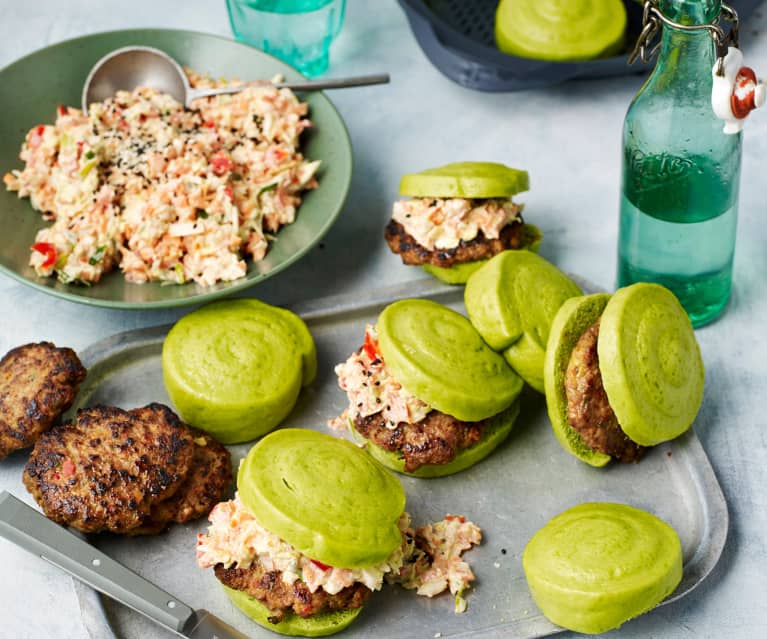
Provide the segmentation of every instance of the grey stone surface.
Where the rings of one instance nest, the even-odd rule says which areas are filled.
[[[355,151],[355,172],[347,206],[322,245],[286,271],[249,292],[273,304],[354,291],[421,278],[420,271],[402,266],[380,238],[401,173],[458,159],[494,160],[529,169],[533,189],[524,195],[527,217],[546,232],[541,254],[563,268],[608,288],[614,285],[622,119],[629,102],[641,83],[640,76],[572,83],[553,88],[510,94],[480,94],[453,84],[430,65],[410,34],[404,15],[393,0],[349,1],[345,26],[331,53],[333,76],[389,71],[393,81],[388,87],[335,93],[331,96],[348,125]],[[723,319],[697,332],[707,367],[706,396],[696,427],[730,505],[731,535],[719,565],[705,583],[688,597],[629,623],[609,637],[762,637],[767,635],[767,541],[767,424],[763,403],[767,387],[766,292],[767,242],[764,161],[767,156],[767,113],[756,113],[746,129],[733,298]],[[229,35],[224,2],[186,3],[163,0],[84,0],[17,2],[0,1],[0,67],[46,45],[86,33],[143,26],[183,28]],[[187,311],[124,312],[85,307],[48,296],[0,276],[0,353],[25,342],[46,339],[78,349],[115,332],[173,321]],[[70,579],[45,563],[0,540],[0,598],[3,602],[2,637],[86,637]],[[767,19],[761,10],[743,28],[745,59],[763,73],[767,64]],[[2,485],[30,501],[17,481]]]

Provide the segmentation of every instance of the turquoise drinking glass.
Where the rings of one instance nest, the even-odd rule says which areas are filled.
[[[227,7],[232,31],[238,40],[267,52],[294,66],[306,76],[313,77],[323,74],[328,69],[330,45],[342,26],[346,0],[227,0]]]

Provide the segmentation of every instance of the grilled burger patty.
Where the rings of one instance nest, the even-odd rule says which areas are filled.
[[[72,404],[82,382],[86,376],[86,370],[73,350],[66,348],[58,348],[49,341],[20,346],[9,351],[0,361],[0,459],[19,449],[33,445],[41,433],[48,431]]]
[[[481,439],[483,430],[487,420],[476,422],[464,422],[437,410],[431,410],[422,421],[415,423],[400,422],[394,429],[386,428],[386,420],[380,412],[364,417],[357,415],[354,421],[356,430],[364,437],[385,450],[402,454],[405,461],[405,471],[413,472],[425,464],[443,464],[452,461],[458,452],[475,444]]]
[[[413,236],[407,233],[401,224],[393,220],[389,222],[385,230],[385,238],[392,252],[400,255],[404,263],[410,265],[418,265],[429,264],[440,267],[447,268],[457,263],[463,263],[490,258],[507,249],[517,249],[522,245],[523,237],[523,224],[520,216],[519,221],[515,221],[502,228],[498,239],[487,239],[481,230],[476,238],[467,242],[461,241],[458,246],[452,249],[441,249],[429,250],[417,242]]]
[[[145,534],[156,534],[165,529],[169,523],[184,523],[201,517],[207,514],[215,504],[224,499],[233,479],[230,453],[226,448],[201,430],[191,428],[194,445],[191,467],[184,482],[173,495],[153,506],[147,519],[139,526],[128,531],[130,535]]]
[[[192,464],[194,445],[191,431],[166,405],[155,403],[128,411],[115,407],[97,406],[79,410],[74,420],[55,427],[40,437],[31,454],[23,475],[24,484],[50,519],[86,532],[110,531],[117,533],[127,532],[143,523],[156,505],[174,494],[186,479]]]
[[[267,571],[256,558],[249,568],[241,569],[236,567],[224,568],[223,564],[217,564],[214,568],[215,576],[227,587],[245,592],[258,600],[274,613],[268,620],[272,623],[279,623],[287,613],[291,612],[302,617],[307,617],[315,614],[333,611],[359,608],[364,605],[371,593],[370,589],[358,582],[341,590],[331,596],[320,587],[312,594],[304,581],[298,580],[286,585],[282,580],[280,571]]]
[[[638,462],[646,449],[628,438],[622,430],[610,405],[602,383],[597,350],[597,343],[600,323],[598,319],[594,324],[585,331],[572,351],[565,375],[565,388],[568,404],[568,422],[581,436],[586,444],[594,450],[613,456],[623,462]]]

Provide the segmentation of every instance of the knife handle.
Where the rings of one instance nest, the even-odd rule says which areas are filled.
[[[106,595],[176,632],[181,630],[194,613],[191,608],[111,558],[61,526],[53,522],[6,491],[1,491],[0,496],[0,535],[28,551],[38,556]]]

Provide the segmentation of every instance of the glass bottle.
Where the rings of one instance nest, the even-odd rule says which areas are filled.
[[[707,30],[684,31],[664,24],[659,57],[654,71],[632,102],[626,116],[623,135],[623,168],[618,251],[618,287],[644,280],[659,283],[673,291],[689,315],[694,326],[701,326],[720,316],[730,296],[736,227],[741,157],[741,133],[726,134],[711,105],[712,71],[716,58],[714,41]],[[670,20],[687,25],[707,24],[715,20],[721,11],[721,0],[660,0],[658,9]]]

